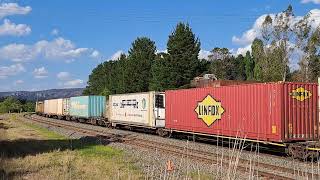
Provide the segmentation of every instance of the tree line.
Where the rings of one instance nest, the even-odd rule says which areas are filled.
[[[249,51],[244,55],[233,55],[228,48],[218,47],[211,50],[211,53],[207,59],[198,59],[201,44],[199,39],[192,31],[191,27],[187,24],[180,22],[169,36],[167,43],[167,52],[163,52],[157,53],[157,49],[154,41],[147,37],[138,37],[132,44],[127,55],[123,54],[116,60],[108,60],[98,65],[89,76],[88,84],[83,93],[86,95],[94,94],[98,94],[107,96],[112,94],[138,92],[142,92],[151,90],[162,91],[169,89],[188,88],[191,80],[195,77],[207,73],[214,74],[218,79],[227,80],[235,80],[265,82],[278,81],[288,81],[315,82],[320,75],[320,55],[319,51],[320,41],[320,27],[313,28],[308,14],[295,23],[289,20],[295,18],[291,5],[286,10],[272,17],[268,14],[265,18],[261,28],[261,39],[256,38],[251,45],[251,52]],[[299,60],[299,68],[290,68],[289,60],[295,58]],[[301,53],[296,57],[296,52]]]
[[[4,99],[1,99],[0,102],[0,113],[5,113],[22,112],[34,112],[35,110],[35,103],[30,101],[22,100],[15,99],[14,97],[8,97]]]

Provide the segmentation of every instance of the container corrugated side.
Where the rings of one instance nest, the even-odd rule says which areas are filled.
[[[106,101],[105,96],[80,96],[76,97],[71,97],[70,100],[70,105],[69,112],[70,116],[72,116],[86,118],[103,117],[103,115],[105,111],[105,105]]]
[[[184,90],[176,90],[166,91],[166,128],[175,130],[186,131],[225,136],[277,142],[292,141],[284,137],[284,129],[288,127],[285,123],[285,109],[284,87],[290,86],[283,83],[268,83],[264,84],[260,84],[254,84],[230,86],[213,88],[199,88]],[[309,110],[311,106],[313,111],[316,107],[315,105],[307,106],[300,106],[304,112]],[[306,121],[313,123],[318,120],[311,116]],[[304,136],[305,139],[309,139],[310,136]],[[210,115],[211,111],[215,113]],[[308,100],[303,103],[307,104]]]
[[[109,98],[109,114],[108,112],[109,121],[115,123],[120,123],[134,125],[150,127],[155,127],[155,119],[153,111],[154,99],[155,92],[154,91],[150,92],[136,93],[110,95]]]
[[[48,100],[45,100],[44,103],[44,113],[50,115],[62,115],[62,111],[63,109],[62,105],[63,99],[52,99]]]
[[[105,112],[105,108],[106,100],[105,96],[89,96],[89,117],[103,117],[103,116]]]
[[[318,85],[314,83],[285,83],[283,86],[284,112],[284,136],[287,141],[317,140],[319,137],[319,133],[318,100]]]
[[[64,115],[63,114],[63,99],[56,99],[57,103],[57,110],[56,114],[60,116]]]

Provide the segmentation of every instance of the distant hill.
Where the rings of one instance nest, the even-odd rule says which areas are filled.
[[[69,89],[54,89],[38,91],[24,91],[4,92],[0,92],[0,97],[1,99],[6,97],[11,96],[21,100],[27,100],[32,101],[48,99],[60,98],[64,98],[69,97],[82,95],[84,88],[71,88]]]

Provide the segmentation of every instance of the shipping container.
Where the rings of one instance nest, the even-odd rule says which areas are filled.
[[[38,114],[43,114],[44,112],[44,102],[42,101],[37,101],[36,104],[35,112]]]
[[[317,88],[318,85],[314,83],[288,83],[279,82],[277,83],[264,83],[248,84],[229,86],[187,89],[183,90],[172,90],[166,91],[166,128],[175,131],[181,131],[199,134],[232,137],[271,142],[277,142],[281,143],[286,142],[317,140],[319,139],[318,95]]]
[[[54,115],[61,116],[63,115],[63,99],[51,99],[49,100],[45,100],[44,103],[44,114],[50,115]]]
[[[69,114],[70,100],[70,98],[64,98],[63,101],[63,110],[62,114],[65,116],[68,116]]]
[[[83,118],[87,119],[98,118],[102,118],[105,112],[105,108],[106,100],[105,96],[79,96],[77,97],[71,97],[69,101],[70,101],[69,104],[70,105],[69,110],[69,115],[73,117]]]
[[[140,126],[150,128],[155,128],[164,127],[165,123],[165,93],[150,91],[152,92],[135,93],[127,94],[109,95],[109,106],[108,119],[113,125],[118,124],[126,124],[136,126]]]

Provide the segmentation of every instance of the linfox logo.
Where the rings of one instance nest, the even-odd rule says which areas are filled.
[[[311,97],[312,95],[312,93],[311,92],[307,90],[302,87],[300,87],[294,90],[292,90],[292,92],[290,94],[292,97],[293,98],[299,101],[303,101]]]
[[[208,127],[212,125],[215,121],[221,119],[222,114],[224,113],[224,109],[221,104],[221,102],[217,101],[212,97],[209,95],[208,95],[200,102],[198,102],[196,109],[195,107],[195,111],[198,115],[198,118],[202,120]]]

